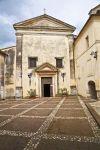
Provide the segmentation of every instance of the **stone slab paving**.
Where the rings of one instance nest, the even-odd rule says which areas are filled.
[[[0,116],[0,123],[10,118],[12,117],[6,116]]]
[[[31,107],[36,105],[37,103],[33,104],[24,104],[17,106],[13,107],[16,108],[27,108],[25,109],[30,108],[31,108]]]
[[[57,104],[43,104],[38,106],[36,107],[38,108],[55,108]]]
[[[67,101],[62,104],[64,105],[80,105],[80,103],[78,102],[68,101],[67,103]]]
[[[15,136],[17,137],[13,136],[15,137],[12,136],[4,135],[2,136],[0,136],[0,150],[22,150],[25,146],[29,139],[30,138],[21,137]]]
[[[59,140],[57,139],[58,140],[52,139],[44,140],[43,138],[39,144],[37,148],[37,150],[100,150],[100,145],[98,144],[88,143],[82,142],[78,142],[74,141],[76,142],[66,141]]]
[[[34,109],[30,111],[29,111],[23,115],[34,116],[48,116],[52,111],[52,109],[43,109],[39,108],[41,109]]]
[[[88,121],[90,124],[95,137],[99,137],[98,136],[100,137],[100,129],[97,125],[97,124],[94,119],[90,112],[89,111],[85,104],[81,99],[82,98],[78,97],[79,100],[81,105],[82,105],[84,111],[88,119]]]
[[[15,115],[22,112],[23,111],[23,109],[21,109],[19,108],[19,109],[7,109],[7,110],[0,111],[0,115]],[[24,110],[25,110],[25,109]]]
[[[5,125],[0,128],[2,130],[10,130],[14,131],[29,132],[36,132],[43,123],[44,121],[44,119],[36,118],[23,118],[25,117],[21,118],[20,117],[18,118],[17,118],[9,123]]]
[[[73,112],[71,108],[70,110],[68,109],[61,109],[59,110],[58,111],[56,115],[56,116],[60,117],[58,116],[63,117],[85,117],[87,115],[85,115],[83,110],[75,110],[75,108]]]
[[[62,105],[61,108],[82,108],[82,106],[78,104],[73,104],[75,105],[71,104],[68,103],[68,105]]]
[[[93,106],[91,106],[89,103],[86,103],[86,105],[94,118],[99,127],[100,127],[100,116],[99,113],[97,112],[99,110],[95,107],[95,109],[94,108]],[[99,106],[100,107],[100,106]],[[95,110],[96,109],[96,110]],[[96,111],[97,110],[97,111]]]
[[[85,100],[86,99],[74,96],[71,96],[67,98],[62,98],[58,97],[54,98],[39,98],[31,100],[24,100],[10,101],[0,102],[0,150],[48,150],[46,149],[55,150],[100,150],[100,130],[92,116],[88,110],[84,102]]]
[[[88,121],[89,120],[84,119],[86,120],[82,119],[81,120],[79,119],[68,119],[70,120],[65,119],[61,120],[63,119],[54,119],[50,126],[49,127],[49,128],[47,132],[49,134],[65,134],[69,135],[84,136],[93,136],[93,134],[92,129],[91,129],[89,124]]]
[[[0,110],[2,108],[8,108],[15,105],[13,104],[1,104],[0,106]]]
[[[100,103],[99,106],[93,106],[94,110],[100,115]]]

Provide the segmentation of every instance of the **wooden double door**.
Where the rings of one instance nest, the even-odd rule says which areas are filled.
[[[53,96],[53,92],[52,81],[52,77],[42,77],[41,80],[41,87],[42,97],[52,97]]]

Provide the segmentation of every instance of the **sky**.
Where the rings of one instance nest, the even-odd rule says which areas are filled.
[[[13,28],[13,24],[18,22],[44,14],[44,7],[46,10],[46,14],[61,20],[76,27],[75,35],[76,33],[77,35],[85,23],[88,18],[88,14],[90,10],[91,9],[97,5],[100,4],[100,0],[0,0],[0,48],[2,48],[16,45],[16,40],[15,31]]]

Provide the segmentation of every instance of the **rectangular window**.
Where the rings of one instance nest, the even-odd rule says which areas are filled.
[[[56,67],[59,68],[63,68],[62,58],[56,58]]]
[[[70,60],[70,75],[71,79],[74,79],[74,60]]]
[[[89,36],[87,36],[86,39],[86,47],[89,48]]]
[[[29,57],[28,60],[28,66],[29,68],[33,68],[37,66],[36,61],[37,63],[37,57]]]

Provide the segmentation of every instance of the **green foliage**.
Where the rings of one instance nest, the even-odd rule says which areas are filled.
[[[30,89],[28,92],[29,97],[36,97],[36,90]]]
[[[58,89],[58,91],[56,95],[57,96],[68,96],[68,92],[66,88],[60,88],[62,89]]]

